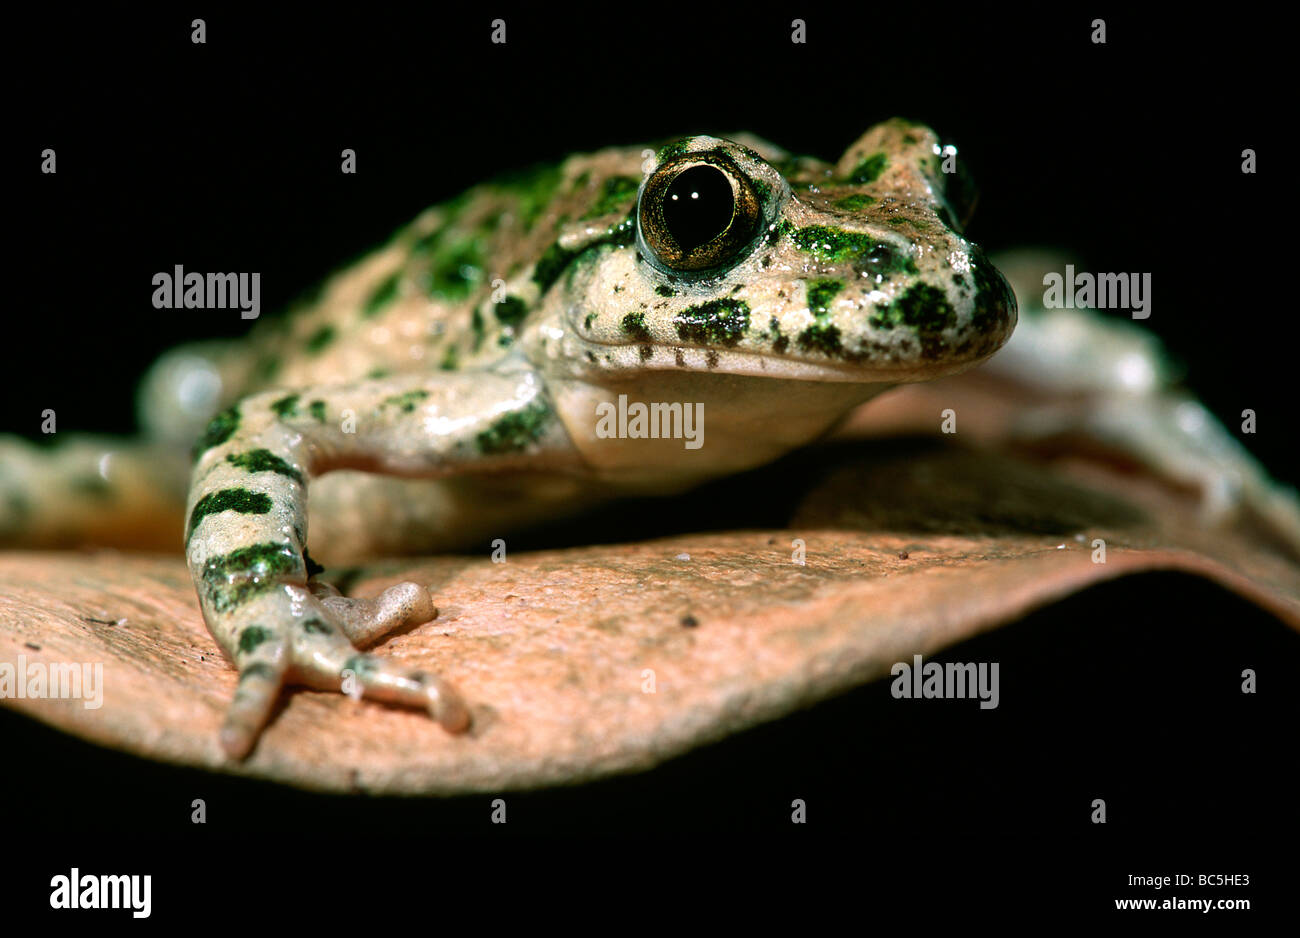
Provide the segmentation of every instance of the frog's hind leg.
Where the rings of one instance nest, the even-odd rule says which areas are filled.
[[[1245,518],[1257,524],[1300,558],[1300,501],[1295,490],[1275,481],[1236,438],[1192,395],[1174,387],[1161,344],[1154,335],[1133,325],[1086,309],[1043,309],[1043,273],[1064,268],[1064,260],[1046,252],[1019,252],[994,259],[1014,288],[1022,315],[1012,339],[984,366],[987,371],[1033,389],[1035,404],[1025,408],[1012,433],[1015,439],[1037,446],[1080,440],[1143,465],[1163,479],[1199,493],[1202,518],[1210,526]]]
[[[125,439],[63,435],[54,446],[41,446],[17,437],[0,437],[0,545],[44,548],[99,545],[144,549],[174,550],[180,542],[188,465],[185,455],[165,446]]]
[[[247,352],[235,343],[220,340],[187,345],[163,354],[147,372],[138,395],[138,412],[145,434],[139,438],[120,438],[59,432],[50,436],[51,445],[37,445],[18,437],[0,436],[0,546],[59,547],[94,545],[172,551],[180,545],[190,468],[189,451],[210,420],[253,376]]]

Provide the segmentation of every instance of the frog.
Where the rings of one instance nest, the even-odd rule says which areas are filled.
[[[204,622],[239,674],[218,740],[228,759],[248,758],[288,685],[348,693],[427,712],[449,734],[470,730],[473,710],[448,676],[423,673],[366,649],[390,633],[435,619],[435,598],[425,584],[402,581],[373,598],[348,597],[320,576],[324,564],[438,552],[624,496],[666,496],[771,462],[826,436],[854,410],[892,387],[956,376],[990,358],[1011,339],[1018,320],[1017,292],[979,246],[964,235],[976,198],[958,151],[923,124],[896,117],[868,128],[833,162],[794,154],[748,133],[682,136],[653,145],[607,148],[490,181],[423,211],[382,246],[331,276],[283,316],[256,323],[245,339],[189,345],[165,354],[144,378],[140,401],[146,441],[80,440],[47,454],[12,440],[0,444],[0,532],[29,544],[80,535],[172,539],[183,547]],[[1107,387],[1112,363],[1134,354],[1156,355],[1092,323],[1102,363],[1076,369],[1090,386]],[[656,433],[607,419],[629,403],[659,406]],[[685,446],[674,406],[698,415],[699,446]],[[1205,478],[1225,476],[1224,466],[1203,460]],[[165,523],[182,503],[180,533]],[[1183,466],[1187,461],[1148,452],[1153,460]],[[1055,347],[1040,340],[1029,356]]]

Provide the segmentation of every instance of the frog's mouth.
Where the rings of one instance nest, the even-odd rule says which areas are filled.
[[[607,343],[586,339],[575,339],[583,348],[574,360],[585,364],[583,369],[586,374],[615,372],[642,373],[649,371],[762,377],[784,380],[871,384],[897,384],[932,380],[963,372],[989,358],[998,346],[967,357],[953,357],[942,360],[902,360],[894,362],[851,362],[781,356],[754,350],[691,345]]]

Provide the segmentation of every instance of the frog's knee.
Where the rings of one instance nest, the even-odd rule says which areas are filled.
[[[221,408],[237,397],[247,377],[247,366],[240,356],[231,353],[230,342],[213,341],[187,345],[164,354],[150,368],[142,382],[138,399],[138,408],[141,424],[151,437],[187,445],[201,433],[208,422]]]

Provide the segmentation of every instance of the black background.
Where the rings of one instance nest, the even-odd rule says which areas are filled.
[[[961,147],[982,193],[969,236],[990,250],[1051,244],[1075,252],[1085,270],[1152,273],[1152,328],[1187,367],[1187,383],[1232,430],[1246,407],[1258,411],[1259,433],[1241,439],[1280,479],[1300,481],[1294,447],[1294,249],[1281,226],[1291,219],[1291,173],[1278,135],[1292,112],[1283,27],[1262,17],[1144,18],[1117,7],[1038,10],[920,5],[889,14],[870,5],[771,12],[639,4],[597,9],[371,9],[350,13],[39,11],[10,21],[10,228],[16,240],[0,370],[0,431],[37,436],[42,409],[55,408],[61,431],[131,431],[134,382],[156,354],[181,340],[244,332],[237,310],[153,310],[151,274],[170,269],[261,271],[264,315],[388,235],[422,209],[498,172],[580,151],[692,133],[748,130],[793,150],[832,159],[874,122],[898,114],[928,123]],[[969,887],[988,890],[980,913],[995,921],[1022,902],[1066,917],[1106,908],[1130,872],[1252,872],[1261,902],[1286,883],[1269,849],[1292,837],[1298,636],[1216,588],[1178,576],[1149,576],[1099,587],[943,657],[1003,662],[1003,704],[993,716],[943,703],[902,707],[878,684],[636,777],[565,791],[511,796],[510,835],[627,834],[644,843],[662,835],[764,835],[778,876],[826,856],[861,881],[844,901],[859,910]],[[50,874],[74,865],[168,873],[160,857],[184,857],[158,907],[179,908],[250,845],[265,875],[312,878],[293,864],[295,844],[312,837],[370,856],[369,838],[399,838],[387,851],[415,875],[434,875],[426,851],[446,837],[480,874],[505,830],[486,823],[488,797],[435,802],[327,798],[162,767],[93,748],[2,711],[5,801],[20,826],[66,835],[25,869],[39,906]],[[730,862],[680,841],[600,848],[619,862],[656,864],[657,884],[706,885]],[[1238,693],[1240,669],[1268,665],[1257,697]],[[208,798],[210,824],[198,831],[188,823],[190,798]],[[789,801],[809,798],[811,824],[791,831]],[[1087,823],[1092,797],[1108,799],[1110,824]],[[509,44],[489,44],[490,19],[506,16]],[[207,45],[189,43],[191,16],[207,16]],[[808,20],[808,45],[788,42],[792,17]],[[39,174],[42,148],[58,150],[58,175]],[[342,148],[358,151],[358,175],[338,173]],[[1259,152],[1258,175],[1239,172],[1244,147]],[[1093,17],[1107,19],[1107,45],[1089,42]]]

